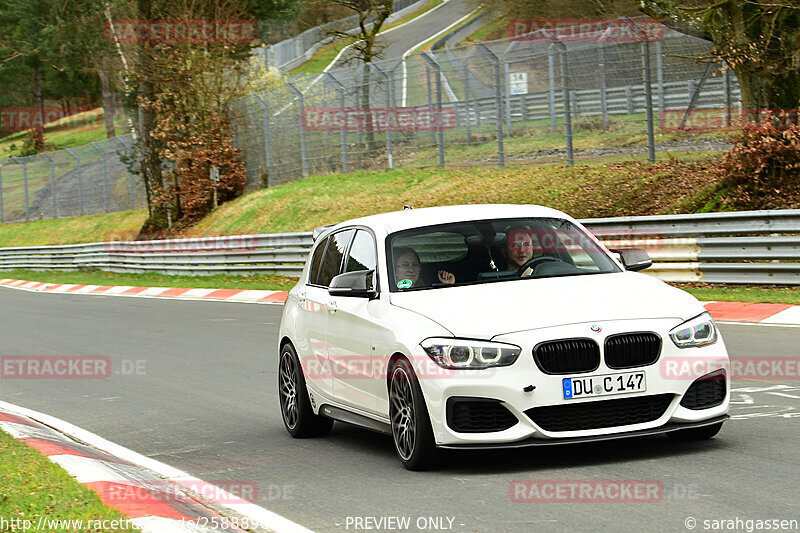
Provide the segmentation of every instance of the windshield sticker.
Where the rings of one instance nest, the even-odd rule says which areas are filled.
[[[397,283],[397,287],[400,289],[404,289],[409,288],[411,287],[413,283],[410,279],[406,279],[402,280]]]

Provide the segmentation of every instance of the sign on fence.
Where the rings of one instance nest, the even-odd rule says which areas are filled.
[[[527,72],[511,72],[510,75],[510,90],[512,95],[524,94],[528,94],[528,87]]]

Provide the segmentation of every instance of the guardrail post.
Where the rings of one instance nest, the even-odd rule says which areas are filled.
[[[550,119],[550,130],[552,134],[556,131],[556,117],[555,94],[555,60],[552,46],[548,48],[548,68],[549,88],[548,99]]]
[[[306,133],[303,126],[304,106],[304,97],[301,91],[300,91],[291,83],[286,83],[287,87],[298,97],[298,122],[300,130],[301,150],[301,155],[302,173],[303,177],[308,177],[309,173],[307,144]]]
[[[388,75],[374,63],[370,62],[369,65],[374,70],[383,78],[385,85],[385,98],[386,114],[385,118],[386,126],[386,145],[388,161],[388,170],[394,170],[391,124],[388,115],[391,111],[390,79]],[[437,81],[437,98],[439,102],[439,106],[441,106],[441,92],[440,73],[436,73],[439,78]],[[440,143],[440,166],[444,166],[442,149]]]
[[[44,153],[39,154],[49,163],[50,169],[51,193],[53,213],[53,218],[58,218],[57,199],[56,193],[55,176],[55,162],[48,156]]]
[[[84,214],[83,189],[82,183],[81,168],[81,162],[80,158],[70,147],[65,150],[76,159],[77,164],[76,169],[76,173],[78,180],[79,206],[79,212],[82,217]]]
[[[26,221],[29,220],[29,195],[27,175],[27,166],[26,162],[21,159],[16,157],[12,157],[11,159],[21,165],[23,169],[24,192],[25,204],[25,215]]]
[[[569,86],[568,64],[567,59],[567,50],[566,45],[562,42],[554,42],[549,48],[557,47],[559,49],[561,58],[562,90],[564,100],[563,104],[564,116],[565,134],[567,157],[567,166],[574,166],[573,139],[571,117],[571,102]]]
[[[443,169],[445,165],[444,146],[442,120],[442,80],[441,69],[435,58],[425,51],[419,53],[428,64],[435,71],[436,97],[437,107],[435,111],[436,121],[436,128],[437,132],[436,139],[438,150],[439,167]],[[433,129],[430,131],[433,133]]]
[[[506,112],[506,133],[510,136],[512,131],[511,118],[511,99],[510,76],[510,55],[519,43],[518,41],[514,41],[508,46],[504,52],[503,57],[505,80]]]
[[[501,169],[505,167],[504,143],[503,136],[503,104],[501,91],[500,64],[499,58],[483,43],[476,43],[479,48],[492,62],[494,66],[495,89],[496,111],[496,122],[498,150],[498,164]]]
[[[257,103],[261,106],[264,113],[264,119],[263,123],[265,144],[265,163],[267,172],[268,184],[267,182],[268,187],[272,187],[273,174],[272,159],[271,140],[270,117],[270,113],[269,106],[256,94],[252,94]]]
[[[103,169],[104,180],[103,181],[103,186],[105,199],[104,206],[105,212],[108,213],[109,211],[109,198],[110,194],[109,189],[110,189],[108,175],[106,158],[105,157],[105,151],[98,146],[97,142],[91,142],[90,144],[101,154]]]
[[[634,105],[632,92],[632,88],[629,84],[624,88],[626,100],[626,106],[627,114],[633,114],[635,110]]]
[[[135,205],[135,195],[134,182],[133,175],[128,171],[129,186],[130,202],[130,209],[133,210]],[[131,146],[121,136],[117,138],[126,150],[129,152],[131,151]]]
[[[605,56],[605,49],[603,45],[599,48],[600,60],[599,65],[600,87],[600,97],[602,121],[602,127],[603,131],[607,131],[608,127],[607,91]]]
[[[642,44],[643,74],[645,90],[645,97],[646,119],[648,151],[648,159],[651,163],[655,162],[654,122],[652,98],[652,87],[650,55],[650,49],[649,42],[645,41]]]
[[[340,108],[344,111],[345,105],[345,92],[344,87],[333,74],[328,71],[324,73],[326,77],[333,85],[337,93]],[[344,173],[348,173],[347,131],[347,127],[346,122],[343,122],[341,132],[341,146],[342,168]]]

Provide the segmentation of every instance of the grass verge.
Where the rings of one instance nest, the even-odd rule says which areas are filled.
[[[131,273],[117,273],[94,270],[76,272],[62,271],[37,271],[21,270],[0,271],[0,279],[16,279],[49,283],[109,286],[130,286],[163,287],[244,289],[251,290],[290,290],[298,281],[294,278],[272,275],[258,275],[240,276],[230,275],[196,276],[166,275],[154,273],[135,274]]]
[[[34,531],[40,518],[52,520],[82,520],[82,527],[49,527],[41,530],[65,532],[81,531],[93,533],[106,532],[133,532],[141,530],[134,528],[108,528],[86,527],[90,522],[108,520],[123,521],[127,518],[117,511],[102,504],[98,495],[80,484],[59,466],[53,463],[37,451],[16,440],[5,432],[0,431],[0,515],[6,521],[13,519],[29,520],[27,530]],[[23,530],[24,521],[19,528],[10,527],[10,531]]]
[[[696,283],[672,283],[670,284],[688,292],[702,301],[741,302],[772,303],[796,305],[800,305],[800,287],[789,287],[777,285],[771,286],[743,285],[723,285]]]
[[[78,243],[101,242],[112,240],[129,240],[137,235],[147,216],[146,211],[130,211],[117,213],[59,219],[34,221],[22,223],[12,223],[0,224],[0,247],[9,247],[72,244]]]

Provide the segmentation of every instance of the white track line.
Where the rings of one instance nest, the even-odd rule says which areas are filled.
[[[407,57],[417,49],[429,41],[437,38],[462,22],[482,8],[477,8],[456,21],[433,36],[427,38],[408,49],[402,56],[402,71],[403,75],[402,84],[402,90],[401,107],[406,107],[407,97],[407,72],[406,61]]]
[[[95,434],[52,416],[9,403],[0,400],[0,407],[8,411],[31,418],[48,426],[78,441],[83,442],[143,468],[150,470],[171,481],[204,484],[208,483],[194,477],[185,472],[160,462],[109,441]],[[238,504],[217,503],[217,505],[228,509],[259,523],[261,527],[280,533],[312,533],[308,529],[280,515],[252,503]],[[220,489],[216,494],[221,502],[238,500],[240,499]]]
[[[357,40],[356,43],[352,43],[344,47],[331,62],[323,69],[323,73],[317,76],[306,89],[300,92],[306,94],[307,91],[315,86],[322,77],[329,71],[348,49],[358,42]],[[451,0],[443,0],[442,4],[439,5],[427,12],[406,22],[383,31],[379,32],[377,36],[382,36],[395,30],[417,21],[447,4]],[[276,112],[274,116],[278,116],[293,104],[289,103]],[[293,101],[297,101],[297,97],[295,97]]]

